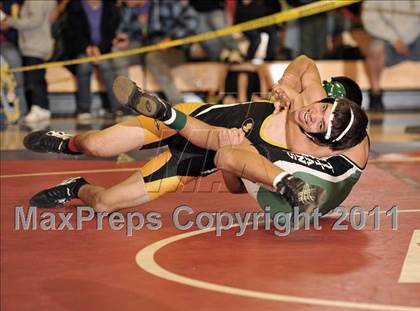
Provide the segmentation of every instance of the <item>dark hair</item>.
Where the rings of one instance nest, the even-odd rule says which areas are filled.
[[[367,134],[367,130],[368,118],[366,114],[360,106],[352,101],[345,98],[336,98],[337,105],[333,113],[334,117],[333,117],[331,133],[329,140],[325,138],[326,133],[312,133],[308,134],[317,144],[329,146],[332,150],[341,150],[350,148],[358,144],[363,141]],[[351,111],[353,112],[354,120],[348,132],[340,139],[338,139],[349,124],[351,119]],[[330,97],[320,102],[327,102],[331,104]]]
[[[335,77],[330,78],[332,81],[336,81],[342,84],[345,89],[346,93],[346,98],[349,99],[360,106],[362,105],[362,101],[363,95],[362,97],[362,92],[358,84],[353,80],[347,77],[343,76],[339,76]]]

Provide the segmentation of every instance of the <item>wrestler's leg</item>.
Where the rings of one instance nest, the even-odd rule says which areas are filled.
[[[78,198],[88,205],[93,207],[97,212],[112,212],[116,210],[132,207],[148,202],[157,198],[168,192],[175,191],[181,186],[197,178],[196,177],[182,176],[176,176],[177,170],[176,164],[178,159],[173,158],[169,150],[168,150],[155,157],[143,166],[140,170],[129,177],[125,180],[111,187],[106,188],[88,183],[86,180],[80,177],[69,179],[62,183],[53,187],[42,191],[33,196],[30,201],[30,205],[42,208],[57,207],[73,199]]]
[[[138,148],[140,148],[144,143],[144,131],[136,117],[134,117],[102,130],[93,130],[79,134],[70,139],[74,144],[72,147],[74,151],[77,151],[87,155],[101,157],[107,157],[112,156]]]
[[[214,150],[219,148],[217,131],[223,128],[213,126],[192,117],[178,105],[174,108],[162,99],[141,89],[132,81],[125,77],[118,77],[115,81],[113,87],[114,92],[120,103],[129,107],[140,114],[154,118],[161,121],[168,127],[177,131],[188,140],[198,147]]]
[[[89,131],[75,136],[63,132],[53,131],[39,131],[33,132],[27,135],[24,140],[24,144],[27,149],[38,152],[49,152],[75,154],[83,154],[100,157],[108,157],[117,155],[121,153],[140,148],[146,145],[160,141],[176,134],[175,130],[169,128],[164,124],[153,119],[143,116],[137,116],[102,130]],[[203,104],[201,103],[182,103],[177,106],[179,111],[188,115]]]
[[[173,192],[191,181],[196,179],[196,177],[182,176],[176,176],[176,169],[174,165],[176,161],[171,162],[172,156],[171,151],[166,151],[153,158],[142,167],[138,171],[122,182],[107,189],[98,186],[87,184],[81,187],[78,193],[78,197],[86,204],[92,207],[99,212],[103,211],[110,212],[143,204],[156,199],[169,192]]]
[[[138,149],[145,145],[161,140],[176,134],[176,131],[169,129],[164,125],[158,126],[156,120],[142,116],[137,116],[102,130],[95,130],[75,135],[59,131],[49,130],[36,131],[29,134],[25,137],[23,142],[25,147],[30,150],[38,152],[42,152],[74,154],[84,154],[92,156],[107,157],[114,156],[134,149]]]
[[[74,140],[75,149],[78,151],[88,155],[100,157],[107,157],[112,156],[135,149],[139,149],[145,145],[160,141],[176,134],[176,131],[153,119],[143,116],[137,116],[103,130],[91,131],[77,135],[70,140],[70,146]],[[200,103],[181,103],[176,106],[178,111],[188,115],[204,104]]]
[[[96,185],[86,184],[81,187],[78,193],[79,198],[87,205],[92,207],[96,212],[111,212],[140,205],[156,199],[167,193],[176,191],[178,188],[195,179],[192,177],[185,177],[175,176],[150,183],[145,183],[144,179],[140,172],[136,172],[124,181],[109,188],[104,188]]]
[[[74,140],[74,149],[82,153],[91,156],[104,157],[108,157],[113,156],[136,149],[140,149],[145,145],[159,141],[175,134],[176,132],[164,126],[158,127],[155,120],[142,116],[134,117],[105,129],[95,131],[91,131],[77,135],[70,139],[70,146]]]
[[[266,158],[258,154],[253,146],[241,144],[243,145],[225,146],[217,151],[215,158],[215,163],[217,167],[231,175],[235,175],[253,182],[244,182],[248,192],[253,196],[253,191],[251,186],[257,185],[256,182],[264,184],[276,191],[266,191],[264,197],[275,198],[279,202],[276,206],[276,211],[286,212],[291,211],[291,207],[299,207],[299,212],[311,215],[314,211],[325,199],[326,190],[318,185],[312,183],[312,180],[305,180],[293,175],[278,167]],[[301,217],[298,221],[301,228],[303,224]],[[225,175],[225,183],[233,179],[226,179]],[[279,152],[288,152],[285,150],[279,150]],[[228,189],[232,188],[228,184]]]
[[[111,212],[125,208],[133,207],[145,203],[149,201],[149,197],[145,189],[145,184],[142,176],[140,172],[136,172],[124,181],[109,188],[105,188],[90,184],[86,184],[81,187],[78,193],[78,197],[87,205],[92,207],[96,212]]]

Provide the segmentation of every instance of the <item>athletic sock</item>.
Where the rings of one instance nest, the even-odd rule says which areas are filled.
[[[182,112],[173,108],[171,108],[170,118],[162,122],[170,128],[178,131],[182,130],[185,126],[187,121],[187,116]]]
[[[66,140],[63,147],[63,151],[66,153],[77,155],[75,154],[82,154],[81,150],[78,148],[75,140],[78,135],[75,136],[70,138],[71,139]]]
[[[273,186],[277,191],[278,189],[279,184],[283,179],[283,178],[289,175],[288,173],[284,172],[283,172],[279,174],[274,178],[273,182]]]

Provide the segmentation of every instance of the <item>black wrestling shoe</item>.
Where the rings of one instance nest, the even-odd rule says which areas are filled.
[[[171,107],[168,103],[156,96],[146,92],[140,88],[131,80],[123,76],[118,76],[113,83],[113,91],[115,96],[120,103],[121,104],[130,108],[137,113],[149,117],[163,121],[170,119],[171,113]]]
[[[67,133],[58,131],[50,131],[43,130],[39,131],[35,131],[25,136],[23,143],[26,149],[37,152],[50,153],[58,153],[77,154],[81,154],[79,153],[72,152],[68,149],[68,145],[69,139],[73,136]]]
[[[74,178],[70,178],[55,186],[42,191],[33,196],[30,200],[30,206],[42,208],[46,208],[61,207],[67,202],[77,197],[77,193],[81,186],[87,183],[85,179],[81,177],[76,177]]]
[[[277,185],[277,192],[281,194],[286,200],[292,208],[297,207],[299,208],[299,214],[304,213],[311,215],[318,206],[325,192],[324,189],[317,186],[311,185],[299,178],[289,174],[286,174]],[[302,228],[304,224],[304,219],[301,217],[299,217],[299,228]]]

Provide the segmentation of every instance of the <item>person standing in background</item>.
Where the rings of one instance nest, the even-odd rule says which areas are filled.
[[[192,8],[187,0],[175,1],[154,0],[150,11],[148,39],[148,44],[155,44],[169,41],[193,35],[197,33],[198,25],[198,19],[197,12]],[[179,103],[183,102],[182,94],[177,88],[175,84],[171,69],[181,64],[186,62],[189,45],[182,46],[159,50],[147,53],[145,58],[147,67],[151,72],[162,89],[167,100],[172,103]]]
[[[280,12],[281,10],[280,4],[278,0],[239,0],[236,7],[235,20],[236,25],[251,20]],[[267,33],[269,37],[268,42],[265,60],[270,61],[275,60],[279,44],[279,39],[276,25],[269,25],[271,26],[262,27],[257,29],[246,31],[243,33],[249,41],[249,45],[245,59],[250,62],[254,58],[261,41],[261,33]]]
[[[8,26],[14,28],[18,31],[18,45],[23,57],[23,65],[28,66],[41,64],[48,60],[51,55],[53,48],[53,40],[51,34],[51,27],[49,19],[49,15],[56,5],[56,0],[49,0],[45,1],[25,1],[22,6],[19,18],[14,18],[7,16],[2,23],[2,28],[6,30]],[[45,69],[39,69],[24,72],[24,76],[26,99],[31,108],[30,113],[23,119],[27,123],[35,123],[50,119],[51,115],[49,107],[47,84],[45,77]]]
[[[202,33],[225,28],[229,26],[227,19],[225,8],[225,0],[215,0],[211,1],[205,0],[191,0],[191,5],[197,12],[199,21],[198,24],[198,33]],[[235,63],[243,62],[243,58],[239,50],[239,48],[235,40],[231,35],[228,35],[217,38],[211,40],[207,40],[200,43],[206,52],[207,58],[211,61],[216,61],[220,60]]]
[[[113,41],[113,52],[122,51],[137,48],[145,44],[148,29],[148,25],[151,3],[149,0],[126,0],[122,2],[121,17],[121,21],[117,30],[117,34]],[[118,75],[128,76],[128,66],[141,63],[145,55],[141,54],[139,55],[120,57],[113,59],[115,68]]]
[[[416,61],[420,60],[420,1],[414,1],[388,0],[386,1],[365,1],[363,5],[362,18],[363,26],[370,35],[371,39],[366,56],[365,67],[369,80],[370,85],[369,98],[369,108],[373,111],[383,111],[384,107],[382,99],[383,93],[380,86],[380,79],[382,71],[386,67],[395,65],[406,60],[412,60]]]
[[[67,23],[64,33],[64,39],[66,48],[71,58],[94,57],[102,54],[111,52],[112,42],[115,36],[120,20],[119,11],[113,1],[89,0],[83,0],[81,1],[71,1],[67,6]],[[76,112],[78,121],[85,121],[91,119],[91,104],[92,100],[91,85],[91,77],[93,66],[97,66],[105,85],[106,93],[110,103],[109,113],[115,114],[118,107],[118,104],[112,92],[112,84],[116,77],[113,61],[109,59],[76,65],[76,71],[77,91],[76,96],[77,110]]]
[[[8,28],[3,31],[3,23],[0,23],[0,42],[1,46],[0,53],[4,58],[10,67],[18,67],[22,66],[22,57],[18,47],[17,30],[10,28]],[[18,105],[19,109],[19,114],[22,116],[27,114],[28,110],[25,96],[24,85],[24,78],[22,72],[17,72],[13,74],[16,81],[16,87],[15,92],[17,97],[19,101]],[[17,18],[19,7],[18,0],[12,0],[14,1],[0,2],[0,9],[6,14],[11,16],[11,18]]]

